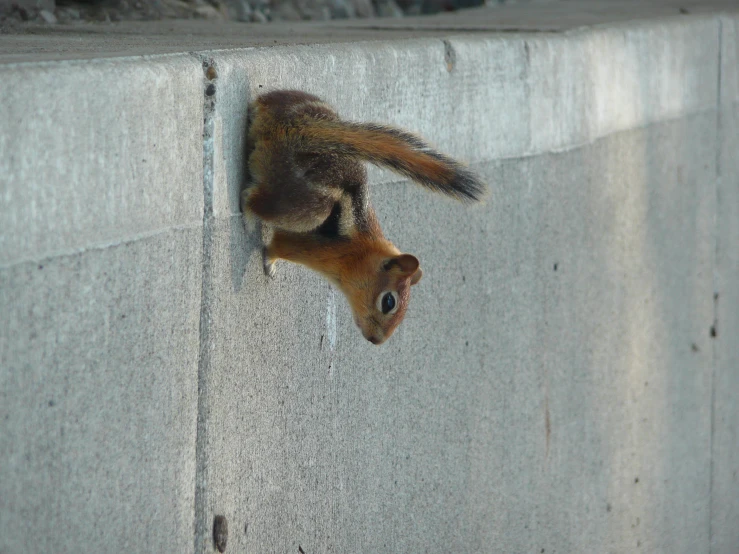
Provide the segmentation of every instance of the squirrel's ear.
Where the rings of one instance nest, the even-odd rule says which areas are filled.
[[[415,274],[418,269],[420,264],[417,258],[410,254],[401,254],[401,255],[391,258],[385,262],[384,266],[385,270],[392,271],[396,271],[401,276],[407,277]]]
[[[421,279],[423,275],[423,270],[419,267],[418,268],[414,274],[412,275],[410,284],[412,285],[416,285]]]

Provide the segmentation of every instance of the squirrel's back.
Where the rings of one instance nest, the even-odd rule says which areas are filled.
[[[331,107],[317,97],[301,91],[274,91],[261,96],[252,104],[254,133],[260,135],[272,133],[275,140],[281,140],[300,156],[332,155],[334,163],[342,159],[361,160],[385,167],[403,175],[436,192],[440,192],[464,201],[477,201],[484,195],[486,186],[465,167],[451,158],[435,150],[418,136],[390,126],[368,123],[343,122]]]

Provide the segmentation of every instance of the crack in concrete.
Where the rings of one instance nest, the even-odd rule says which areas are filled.
[[[194,536],[194,553],[207,551],[206,542],[209,535],[206,518],[207,508],[206,490],[207,486],[206,464],[207,428],[206,400],[208,395],[207,384],[207,376],[211,363],[211,324],[210,297],[212,289],[212,257],[214,217],[213,213],[214,149],[214,114],[215,110],[217,69],[212,58],[195,53],[194,55],[202,64],[204,72],[203,153],[203,207],[202,280],[199,334],[198,387],[197,414],[195,445]]]
[[[109,241],[94,242],[86,245],[75,248],[65,248],[48,251],[37,256],[33,256],[18,258],[14,259],[7,263],[0,263],[0,270],[6,270],[26,264],[32,264],[45,263],[55,259],[80,255],[89,252],[100,251],[130,244],[141,240],[145,240],[167,234],[196,229],[201,227],[201,222],[196,223],[184,224],[170,226],[156,229]]]

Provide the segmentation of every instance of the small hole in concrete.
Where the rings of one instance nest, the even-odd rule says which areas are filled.
[[[221,553],[225,552],[227,544],[228,534],[228,526],[226,517],[222,515],[216,515],[214,519],[213,530],[213,536],[216,549]]]
[[[448,72],[452,72],[454,70],[456,62],[456,54],[454,49],[449,41],[445,40],[443,41],[444,45],[445,53],[444,57],[446,66]]]

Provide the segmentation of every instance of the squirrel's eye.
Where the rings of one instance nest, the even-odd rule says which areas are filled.
[[[396,308],[397,302],[394,293],[390,292],[387,292],[382,295],[380,303],[380,308],[383,314],[387,314],[391,312]]]

